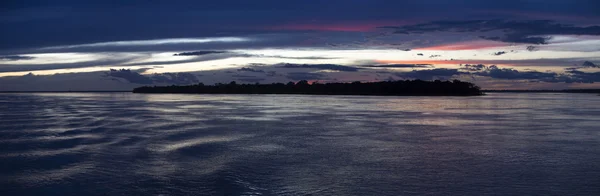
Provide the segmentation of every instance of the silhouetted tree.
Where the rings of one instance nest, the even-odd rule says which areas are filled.
[[[461,96],[483,95],[479,87],[474,84],[457,80],[449,81],[431,81],[415,80],[371,82],[363,83],[358,81],[350,83],[327,83],[323,84],[316,82],[310,85],[307,80],[302,80],[296,83],[290,82],[286,84],[279,83],[267,84],[237,84],[234,80],[228,84],[218,83],[214,85],[205,85],[201,83],[196,85],[184,86],[167,86],[141,87],[133,90],[134,93],[192,93],[215,94],[311,94],[334,95],[421,95],[440,96],[444,95]]]

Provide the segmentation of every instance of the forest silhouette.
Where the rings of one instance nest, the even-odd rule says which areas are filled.
[[[479,87],[472,83],[457,80],[451,81],[443,81],[437,80],[433,81],[413,80],[384,81],[378,82],[360,82],[358,81],[350,83],[320,83],[316,82],[310,83],[304,79],[298,82],[264,84],[239,84],[233,81],[228,84],[218,83],[214,85],[205,85],[201,83],[193,85],[183,86],[148,86],[136,88],[132,91],[135,93],[174,93],[197,94],[299,94],[322,95],[377,95],[400,96],[473,96],[484,95]]]

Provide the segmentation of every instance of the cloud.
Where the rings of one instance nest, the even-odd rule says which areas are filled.
[[[591,83],[600,82],[600,72],[585,72],[577,70],[572,70],[568,71],[571,75],[571,76],[567,82],[589,83]]]
[[[111,66],[120,65],[124,63],[129,62],[135,58],[124,58],[122,59],[117,59],[101,60],[81,62],[69,63],[42,64],[5,64],[0,67],[0,73],[9,72],[37,71],[45,70],[66,69],[76,68],[91,67],[96,67]]]
[[[338,58],[324,57],[311,56],[303,57],[294,57],[279,55],[265,55],[259,54],[261,55],[254,55],[255,57],[272,58],[290,59],[305,60],[325,60],[332,59],[336,59]]]
[[[190,73],[163,73],[148,75],[143,75],[139,73],[145,71],[145,69],[135,70],[134,71],[127,69],[122,69],[118,70],[114,69],[110,69],[105,75],[107,77],[121,78],[131,83],[140,84],[171,84],[184,85],[189,84],[198,83],[198,80],[196,76]]]
[[[377,60],[376,63],[387,64],[430,64],[434,65],[443,64],[457,64],[455,65],[464,64],[478,64],[501,65],[512,65],[522,67],[531,66],[540,67],[544,66],[553,67],[559,67],[571,64],[575,61],[582,61],[582,58],[576,57],[572,58],[556,58],[522,59],[501,59],[493,60],[489,59],[477,60],[468,60],[470,59],[462,60],[457,59],[451,60]]]
[[[548,20],[534,20],[518,21],[496,20],[467,20],[465,21],[437,21],[433,22],[410,25],[391,27],[380,27],[385,28],[394,29],[395,33],[402,34],[419,34],[435,32],[463,32],[476,33],[501,32],[505,35],[499,36],[494,36],[490,37],[482,36],[481,38],[489,40],[513,43],[542,44],[547,44],[550,37],[545,35],[600,35],[600,26],[592,26],[580,27],[571,25],[561,24]]]
[[[35,58],[36,57],[28,56],[13,55],[11,56],[0,56],[0,61],[13,61],[26,60],[30,60]]]
[[[286,77],[293,80],[316,80],[321,79],[325,76],[323,74],[315,73],[297,72],[289,72]]]
[[[548,40],[552,39],[551,38],[550,36],[531,36],[525,35],[527,36],[516,34],[509,34],[504,37],[490,37],[480,36],[480,38],[493,41],[507,42],[512,43],[517,43],[536,44],[548,44]]]
[[[314,69],[329,70],[342,71],[351,72],[355,72],[359,70],[360,68],[355,67],[347,66],[332,64],[296,64],[286,63],[279,67],[284,68],[309,68]]]
[[[466,64],[464,65],[460,65],[461,67],[460,69],[464,70],[473,71],[479,71],[483,70],[487,68],[485,65],[481,64]]]
[[[210,61],[215,60],[226,59],[236,57],[249,57],[251,56],[246,54],[230,53],[214,53],[211,55],[205,55],[195,56],[192,58],[183,60],[161,61],[151,61],[147,62],[131,63],[121,64],[121,66],[140,66],[159,65],[163,65],[178,64],[194,62]]]
[[[557,78],[558,74],[553,72],[539,72],[535,71],[521,72],[517,70],[509,68],[500,68],[494,65],[489,66],[485,72],[479,72],[475,74],[482,76],[487,76],[498,79],[525,79],[542,81],[549,82],[558,82]]]
[[[225,51],[195,51],[193,52],[185,52],[174,54],[174,56],[198,56],[212,54],[218,54],[227,52]]]
[[[78,62],[58,63],[32,64],[19,64],[15,63],[11,64],[3,64],[0,68],[0,73],[11,72],[36,71],[79,68],[94,67],[107,67],[111,66],[122,67],[147,66],[161,66],[166,65],[208,61],[225,59],[237,57],[251,57],[251,55],[245,54],[225,52],[227,53],[216,53],[209,55],[191,56],[182,60],[154,61],[138,61],[141,60],[145,60],[149,57],[137,55],[129,55],[117,53],[113,53],[116,55],[104,56],[96,60],[82,61]]]
[[[312,34],[304,34],[287,32],[285,33],[253,34],[240,35],[236,37],[218,37],[188,38],[149,40],[118,41],[98,42],[94,43],[86,42],[82,44],[64,45],[57,46],[53,44],[46,44],[40,47],[18,47],[10,50],[0,51],[0,55],[19,54],[36,53],[77,52],[81,53],[88,52],[162,52],[185,51],[224,51],[248,49],[282,48],[291,47],[316,47],[325,46],[318,42],[307,45],[305,41],[314,37]],[[351,42],[363,36],[361,33],[342,33],[324,32],[319,35],[323,41],[333,39],[343,42]],[[282,57],[280,58],[301,59],[325,59],[325,57]],[[2,44],[0,41],[0,49]],[[266,54],[265,57],[270,57]]]
[[[538,49],[538,47],[534,46],[528,46],[527,45],[526,50],[531,52],[539,50]]]
[[[253,72],[260,73],[264,73],[264,71],[263,70],[259,70],[247,67],[244,67],[237,70],[238,71]]]
[[[442,68],[438,69],[420,70],[415,70],[408,72],[401,72],[394,74],[400,77],[407,78],[419,79],[424,80],[433,80],[434,78],[443,79],[447,79],[455,75],[461,74],[458,69],[449,69]]]
[[[508,53],[504,51],[500,51],[498,52],[493,53],[493,55],[498,56]]]
[[[206,38],[184,38],[164,39],[142,40],[120,41],[101,42],[95,43],[86,44],[70,45],[57,46],[41,48],[44,49],[55,49],[78,48],[82,48],[105,47],[109,46],[118,47],[143,46],[167,45],[174,44],[196,44],[200,43],[223,42],[246,42],[251,41],[251,39],[242,37],[211,37]]]
[[[384,64],[380,65],[366,65],[362,67],[379,68],[431,68],[434,66],[431,64]]]
[[[583,67],[596,68],[600,68],[600,65],[597,65],[589,61],[585,61],[582,65]]]
[[[424,80],[443,79],[448,79],[454,76],[462,75],[481,76],[503,80],[526,80],[530,82],[566,83],[589,83],[600,82],[600,72],[585,72],[574,69],[568,69],[567,73],[563,74],[554,72],[524,71],[521,71],[510,68],[501,68],[495,65],[485,66],[487,65],[480,64],[474,65],[469,64],[460,66],[462,67],[458,69],[443,69],[415,70],[408,72],[401,72],[395,73],[395,75],[404,78],[420,79]]]
[[[153,83],[178,84],[179,85],[191,84],[198,83],[198,79],[194,74],[188,73],[161,73],[159,74],[153,74],[151,77]]]
[[[600,68],[600,65],[597,65],[589,61],[586,61],[582,63],[581,66],[573,67],[563,68],[569,72],[574,73],[570,71],[576,71],[580,69],[589,68]]]
[[[136,72],[132,71],[128,69],[122,69],[118,70],[114,69],[110,69],[110,71],[106,72],[106,76],[125,79],[126,80],[131,83],[142,84],[152,84],[153,82],[150,78],[142,75]]]
[[[462,69],[467,69],[471,71],[479,71],[477,72],[471,72],[472,75],[484,76],[496,79],[509,80],[527,80],[531,82],[565,83],[589,83],[600,82],[600,72],[585,72],[577,70],[577,68],[568,68],[566,73],[564,74],[553,72],[525,71],[520,71],[510,68],[501,68],[495,65],[487,66],[479,64],[480,65],[464,65]],[[462,73],[465,74],[470,74],[468,73]]]

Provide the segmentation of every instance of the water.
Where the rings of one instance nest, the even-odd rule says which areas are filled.
[[[481,97],[407,97],[252,95],[147,95],[124,93],[74,93],[48,94],[0,94],[0,194],[5,195],[484,195],[593,195],[600,193],[600,97],[592,94],[523,94],[499,93]]]

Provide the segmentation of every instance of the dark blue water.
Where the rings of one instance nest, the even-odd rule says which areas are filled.
[[[5,195],[598,195],[600,191],[600,96],[588,94],[492,94],[481,97],[378,97],[354,96],[211,95],[146,95],[123,93],[75,94],[0,94],[0,194]]]

